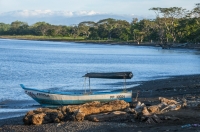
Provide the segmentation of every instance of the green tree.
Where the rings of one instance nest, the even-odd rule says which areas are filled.
[[[76,25],[72,26],[70,30],[71,34],[71,36],[75,39],[79,36],[80,32],[78,27],[79,26]]]
[[[89,39],[96,39],[94,40],[99,39],[100,39],[98,32],[98,27],[90,27],[89,32],[90,32]]]
[[[11,35],[24,35],[28,33],[29,26],[28,25],[26,22],[17,21],[13,21],[15,22],[12,22],[10,27],[10,31],[9,31]]]
[[[70,34],[70,27],[68,26],[59,26],[62,28],[60,29],[58,34],[61,36],[68,36],[69,38]]]
[[[127,21],[123,20],[116,20],[116,22],[115,26],[112,30],[112,36],[113,38],[122,40],[127,41],[130,39],[130,25]]]
[[[38,22],[34,24],[33,23],[32,29],[33,33],[38,36],[42,35],[43,36],[47,35],[48,32],[47,32],[49,29],[51,25],[49,23],[43,22]]]
[[[78,27],[80,32],[81,37],[82,36],[86,36],[84,37],[88,38],[90,34],[90,28],[92,27],[96,27],[97,25],[95,22],[91,21],[86,21],[79,23]]]
[[[101,28],[99,29],[104,29],[100,31],[105,31],[104,33],[100,33],[105,35],[106,34],[107,34],[107,38],[110,39],[112,38],[112,31],[117,25],[117,24],[116,20],[111,18],[106,18],[108,19],[104,19],[97,22],[97,23]]]
[[[158,32],[159,35],[157,36],[160,36],[160,40],[161,44],[164,42],[169,42],[170,39],[173,43],[176,42],[177,37],[178,35],[178,31],[176,30],[179,23],[178,19],[183,18],[186,14],[187,13],[186,9],[180,8],[182,7],[178,7],[162,8],[158,7],[156,8],[152,8],[149,10],[153,10],[156,14],[157,15],[156,22],[158,26],[157,26],[159,31]]]
[[[7,35],[9,30],[10,30],[10,24],[0,23],[0,35]]]
[[[138,22],[138,18],[137,20],[136,18],[132,20],[131,25],[131,29],[130,27],[131,31],[131,35],[133,36],[134,41],[138,43],[139,45],[141,41],[142,43],[143,41],[145,36],[143,21],[142,20]]]

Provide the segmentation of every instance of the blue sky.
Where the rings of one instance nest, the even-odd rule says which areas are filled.
[[[0,13],[1,13],[18,10],[44,10],[61,11],[65,10],[66,11],[91,11],[103,13],[122,14],[126,14],[131,15],[129,14],[140,15],[146,15],[155,14],[151,11],[149,11],[149,8],[154,7],[182,7],[190,10],[194,7],[195,3],[200,3],[200,1],[198,0],[0,0]]]

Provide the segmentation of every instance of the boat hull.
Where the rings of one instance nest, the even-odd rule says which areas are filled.
[[[77,104],[81,104],[94,101],[106,102],[114,100],[123,100],[127,102],[131,102],[132,100],[132,91],[119,91],[101,92],[86,93],[70,92],[52,92],[45,90],[41,90],[29,88],[25,88],[23,85],[22,88],[26,91],[24,92],[40,104],[45,107],[55,107],[59,106]]]

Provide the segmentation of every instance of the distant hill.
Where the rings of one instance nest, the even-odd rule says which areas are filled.
[[[44,21],[51,24],[58,25],[70,25],[77,24],[84,21],[92,21],[96,22],[100,20],[108,18],[112,18],[120,20],[125,20],[129,22],[131,22],[133,18],[143,19],[145,18],[141,16],[131,15],[119,15],[113,14],[99,13],[92,11],[82,11],[78,12],[60,11],[41,10],[20,10],[16,11],[1,13],[0,16],[0,22],[11,24],[10,23],[17,20],[21,21],[26,22],[30,25],[40,21]],[[150,18],[152,17],[147,17]]]

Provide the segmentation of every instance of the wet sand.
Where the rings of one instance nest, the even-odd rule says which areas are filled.
[[[190,75],[174,76],[171,77],[166,79],[161,79],[149,81],[141,82],[139,83],[142,84],[131,89],[134,91],[140,91],[140,97],[144,96],[145,97],[157,97],[162,96],[166,97],[177,96],[184,96],[188,94],[200,94],[200,75],[198,74],[194,75]]]
[[[200,109],[192,108],[186,108],[177,111],[173,111],[165,114],[166,115],[178,117],[181,120],[171,121],[173,120],[168,120],[158,124],[146,124],[142,122],[134,121],[136,122],[92,122],[88,121],[78,122],[70,122],[54,123],[41,125],[37,126],[33,125],[28,126],[23,124],[23,116],[14,118],[4,119],[0,120],[0,131],[4,132],[11,131],[16,131],[14,132],[23,131],[35,132],[38,131],[45,131],[52,132],[57,131],[61,132],[72,131],[99,131],[104,132],[115,131],[119,132],[124,131],[153,131],[151,132],[158,131],[199,131],[200,127],[188,127],[182,128],[181,126],[188,124],[198,124],[200,121]],[[154,81],[138,82],[142,84],[131,89],[136,93],[133,93],[133,101],[135,101],[135,97],[137,92],[139,91],[139,95],[138,100],[142,102],[149,103],[158,103],[158,97],[175,98],[181,97],[192,96],[197,98],[200,97],[200,75],[185,75],[183,76],[176,76],[166,79],[152,80]]]

